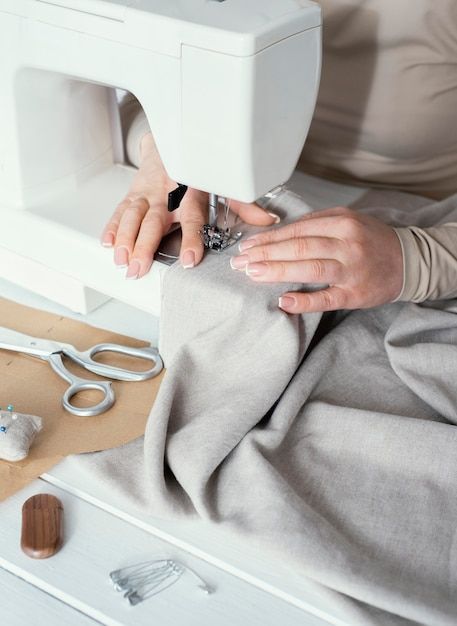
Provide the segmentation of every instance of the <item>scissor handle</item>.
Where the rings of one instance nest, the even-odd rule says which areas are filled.
[[[117,380],[130,381],[142,381],[156,376],[163,370],[163,362],[157,349],[152,347],[146,347],[138,348],[110,343],[100,343],[83,352],[78,351],[75,349],[68,350],[64,348],[63,352],[74,361],[86,369],[99,375]],[[118,353],[134,357],[153,362],[154,366],[150,370],[140,371],[130,370],[98,362],[93,359],[95,355],[102,352],[111,352]]]
[[[81,380],[72,384],[65,392],[62,398],[62,405],[67,411],[77,416],[94,416],[103,413],[111,408],[115,401],[115,396],[110,381],[95,381]],[[82,391],[90,389],[100,390],[104,395],[104,398],[98,403],[89,407],[76,407],[71,402],[72,397]]]
[[[112,407],[115,401],[115,396],[110,381],[101,381],[82,379],[73,374],[67,370],[62,361],[60,354],[52,354],[47,359],[56,373],[66,380],[70,385],[62,397],[62,406],[69,412],[77,416],[85,417],[98,415],[106,411]],[[71,403],[71,399],[79,392],[90,389],[94,389],[102,392],[104,397],[99,403],[88,407],[76,407]]]

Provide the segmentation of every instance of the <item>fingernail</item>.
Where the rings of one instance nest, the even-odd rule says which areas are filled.
[[[126,274],[125,278],[128,279],[137,279],[139,275],[140,269],[141,267],[139,261],[135,260],[132,260],[129,265]]]
[[[276,224],[280,223],[281,219],[280,216],[273,212],[267,212],[275,221]]]
[[[295,306],[296,304],[296,300],[294,297],[290,296],[283,296],[279,298],[279,307],[284,309],[285,308],[291,308]]]
[[[250,238],[240,242],[238,247],[240,252],[243,252],[253,247],[257,244],[256,240],[254,238]]]
[[[186,269],[195,267],[195,254],[192,250],[188,250],[183,253],[181,260],[182,267]]]
[[[128,250],[126,246],[121,246],[117,248],[116,248],[114,252],[114,261],[116,265],[120,268],[127,267],[129,259],[129,254]]]
[[[113,232],[108,232],[104,234],[101,244],[105,247],[111,247],[114,245],[114,241],[115,237]]]
[[[247,264],[245,268],[246,274],[249,276],[260,276],[264,275],[267,271],[269,266],[265,263],[254,263],[252,264]]]
[[[242,255],[240,256],[235,256],[230,258],[230,265],[232,269],[237,270],[245,270],[247,263],[248,265],[249,259],[248,255]]]

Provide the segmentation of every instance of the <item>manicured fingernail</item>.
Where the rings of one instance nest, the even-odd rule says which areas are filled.
[[[240,252],[243,252],[253,247],[257,244],[256,240],[254,238],[250,238],[240,242],[238,247]]]
[[[248,265],[249,259],[248,255],[240,255],[242,256],[237,256],[231,257],[230,261],[230,265],[232,269],[237,270],[245,270],[247,263]]]
[[[195,254],[192,250],[188,250],[183,253],[183,254],[181,258],[181,263],[184,269],[193,268],[195,265]]]
[[[128,279],[137,279],[141,268],[139,261],[135,260],[132,260],[129,265],[126,274],[125,278]]]
[[[275,221],[276,224],[280,223],[281,219],[280,216],[273,212],[267,212]]]
[[[114,261],[116,265],[120,268],[127,267],[129,259],[129,254],[128,250],[126,246],[121,246],[117,248],[116,248],[114,252]]]
[[[269,266],[265,263],[253,263],[251,264],[247,264],[245,268],[246,274],[249,276],[260,276],[264,275],[267,271]]]
[[[108,232],[104,234],[101,244],[105,247],[111,247],[114,245],[114,241],[115,237],[113,232]]]
[[[295,306],[296,304],[296,300],[294,297],[290,296],[283,296],[279,298],[279,307],[285,309],[291,308]]]

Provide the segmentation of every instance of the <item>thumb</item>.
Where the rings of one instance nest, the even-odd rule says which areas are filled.
[[[182,240],[180,256],[180,261],[184,268],[190,268],[198,264],[202,259],[204,251],[203,242],[200,232],[207,219],[208,196],[205,193],[190,189],[186,194],[179,209],[182,234]]]

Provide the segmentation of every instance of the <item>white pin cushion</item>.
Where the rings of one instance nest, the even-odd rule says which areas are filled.
[[[42,418],[37,416],[18,413],[13,411],[13,407],[9,405],[7,410],[0,410],[0,459],[8,461],[19,461],[27,457],[31,445],[36,435],[42,428]]]

